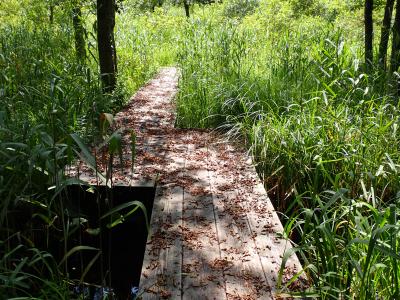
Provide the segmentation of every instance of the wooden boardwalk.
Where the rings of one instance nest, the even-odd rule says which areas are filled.
[[[279,299],[278,279],[283,255],[291,246],[290,242],[281,238],[282,226],[250,159],[242,147],[224,140],[224,136],[213,131],[174,129],[175,115],[173,99],[177,91],[178,76],[176,68],[163,68],[153,80],[136,93],[129,105],[115,117],[116,125],[123,132],[124,146],[124,166],[115,165],[114,184],[131,185],[144,184],[157,178],[157,186],[151,221],[151,230],[147,243],[140,282],[140,296],[145,299]],[[287,282],[302,268],[296,256],[292,254],[282,272],[283,283]],[[130,130],[137,134],[137,146],[134,173],[131,172]],[[295,281],[288,288],[295,289],[301,288],[301,281]],[[88,181],[93,181],[93,175],[86,175]]]

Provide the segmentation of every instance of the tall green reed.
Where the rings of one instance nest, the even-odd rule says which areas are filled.
[[[295,242],[297,251],[312,285],[311,291],[326,299],[349,298],[359,294],[364,298],[378,297],[383,299],[395,297],[399,290],[397,264],[399,237],[398,222],[395,216],[398,209],[399,173],[399,105],[379,72],[364,73],[357,45],[346,39],[343,32],[323,23],[314,28],[309,27],[295,30],[288,24],[288,29],[280,28],[264,37],[257,29],[233,27],[231,21],[223,20],[219,23],[199,19],[190,23],[186,34],[188,38],[180,45],[179,60],[182,70],[181,90],[178,100],[179,124],[186,127],[220,127],[225,129],[232,138],[243,138],[256,163],[257,168],[277,209],[285,213],[286,234]]]
[[[23,24],[8,27],[3,25],[0,30],[0,98],[2,105],[0,113],[0,219],[0,251],[2,258],[0,269],[0,297],[13,297],[24,296],[28,297],[70,299],[71,286],[83,283],[87,272],[99,258],[99,249],[82,245],[76,245],[76,232],[80,232],[85,221],[81,218],[76,218],[76,209],[70,206],[71,201],[66,190],[69,185],[75,184],[84,185],[81,181],[65,177],[65,168],[74,161],[81,146],[94,140],[98,136],[99,116],[105,111],[110,111],[121,106],[117,95],[102,95],[96,62],[88,60],[86,65],[80,65],[76,62],[71,34],[56,25],[48,27],[40,25],[36,28]],[[86,266],[81,266],[82,276],[80,282],[72,282],[68,273],[68,263],[70,258],[89,250],[93,252],[93,260]],[[136,201],[122,207],[116,207],[108,219],[126,218],[141,206]],[[84,137],[84,142],[78,146],[69,133],[74,132]],[[58,249],[53,242],[57,241],[63,246],[59,253],[50,253],[43,250]],[[120,155],[116,149],[112,155]],[[141,77],[139,81],[148,79]]]

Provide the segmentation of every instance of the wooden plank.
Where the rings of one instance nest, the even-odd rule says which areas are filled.
[[[166,152],[167,136],[160,135],[156,136],[150,135],[145,138],[142,146],[138,150],[139,155],[137,157],[134,163],[134,173],[133,175],[129,169],[130,178],[129,185],[134,186],[143,182],[154,183],[155,186],[157,177],[162,171],[167,163]]]
[[[209,178],[207,169],[207,148],[197,148],[192,143],[189,147],[189,153],[185,168],[185,174],[191,179],[190,185],[186,186],[184,190],[183,236],[184,238],[183,255],[183,299],[226,299],[226,294],[223,275],[223,270],[219,268],[217,262],[221,260],[220,251],[218,243],[217,229],[216,229],[213,203],[209,185]]]
[[[249,202],[246,204],[257,208],[257,211],[252,210],[249,216],[250,225],[254,234],[257,249],[258,249],[263,267],[268,276],[269,281],[273,294],[279,293],[278,284],[278,276],[282,262],[282,258],[285,252],[291,250],[292,246],[290,241],[282,237],[284,230],[279,218],[270,200],[267,195],[264,187],[257,177],[257,182],[253,187],[252,194],[258,197],[258,204]],[[283,271],[282,284],[286,283],[298,272],[303,269],[298,259],[297,255],[293,253],[288,260]],[[303,289],[303,284],[304,276],[290,286],[290,290]]]
[[[213,148],[211,162],[218,165],[210,165],[210,173],[212,190],[215,206],[218,213],[216,215],[222,257],[230,266],[225,270],[226,284],[228,299],[273,299],[270,291],[252,235],[251,229],[248,223],[246,211],[243,205],[247,200],[240,195],[241,182],[238,180],[237,173],[230,173],[229,170],[238,172],[235,165],[235,157],[228,161],[225,156],[219,155],[223,147]]]
[[[161,250],[157,244],[160,235],[162,235],[162,213],[166,205],[167,199],[163,197],[163,192],[161,187],[159,187],[156,192],[156,196],[154,200],[150,229],[145,251],[144,258],[139,286],[139,295],[142,295],[144,299],[156,299],[160,291],[158,284],[158,275],[162,269],[160,271],[160,266],[159,259]]]
[[[292,248],[290,241],[286,240],[282,238],[283,228],[279,218],[256,172],[251,160],[244,151],[239,151],[232,146],[228,146],[225,156],[231,156],[236,158],[237,170],[235,177],[237,182],[235,186],[243,188],[238,189],[241,199],[245,199],[242,206],[247,216],[250,235],[254,241],[254,248],[258,253],[266,279],[271,289],[272,295],[278,295],[278,276],[282,261],[282,257],[285,252]],[[283,274],[283,281],[288,281],[297,272],[302,268],[297,256],[294,253],[289,259]],[[290,288],[292,289],[302,289],[302,280],[295,282]]]
[[[182,258],[182,240],[181,236],[182,220],[183,187],[173,184],[171,185],[164,185],[157,188],[158,192],[154,202],[151,224],[151,230],[146,247],[140,282],[140,292],[143,299],[152,299],[167,298],[176,299],[181,297],[181,280]],[[173,153],[168,152],[165,159],[170,162],[166,169],[172,174],[182,174],[185,162],[185,156],[176,157]],[[171,182],[173,182],[175,175],[171,175]]]

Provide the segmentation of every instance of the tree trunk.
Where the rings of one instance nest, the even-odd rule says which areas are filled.
[[[189,8],[190,8],[188,0],[183,0],[183,1],[185,12],[186,17],[189,18],[190,16],[190,12]]]
[[[97,36],[99,59],[101,77],[104,93],[110,93],[116,88],[116,51],[114,41],[115,12],[115,0],[97,0]]]
[[[400,1],[397,1],[396,6],[395,19],[393,27],[392,46],[391,61],[390,72],[392,73],[398,71],[398,70],[400,63]]]
[[[54,5],[52,4],[50,4],[49,9],[49,20],[50,24],[53,24],[54,20]]]
[[[80,63],[84,63],[86,58],[85,36],[85,31],[82,20],[82,14],[81,7],[77,2],[73,7],[72,11],[72,15],[74,31],[75,44],[76,54],[77,58]]]
[[[368,69],[372,64],[373,62],[373,20],[372,16],[373,8],[373,0],[365,0],[364,14],[365,30],[365,63]]]
[[[392,49],[391,58],[390,73],[392,76],[394,72],[398,72],[398,70],[400,63],[400,0],[398,0],[396,3],[395,22],[394,20],[392,39]],[[400,84],[398,76],[394,76],[395,80],[396,80],[395,87],[395,94],[398,96],[400,93]]]
[[[116,75],[118,72],[117,54],[116,49],[115,38],[113,33],[112,36],[112,41],[113,53],[114,69]]]
[[[387,0],[386,3],[383,21],[382,24],[381,32],[381,36],[379,48],[379,58],[378,56],[379,63],[383,70],[386,70],[387,64],[387,51],[390,32],[393,8],[395,0]]]

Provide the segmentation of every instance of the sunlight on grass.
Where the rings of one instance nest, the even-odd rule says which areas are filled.
[[[59,232],[67,253],[68,229],[63,201],[54,201],[54,190],[48,190],[46,186],[64,186],[63,170],[74,160],[76,147],[70,137],[83,136],[82,143],[93,144],[99,139],[99,115],[117,111],[128,101],[130,96],[155,74],[159,66],[176,65],[181,69],[180,90],[177,100],[178,125],[182,127],[221,128],[231,138],[243,141],[257,163],[257,169],[276,208],[281,212],[286,235],[292,239],[311,284],[310,291],[325,299],[395,299],[400,297],[400,269],[398,265],[400,242],[400,180],[399,101],[389,76],[377,67],[367,73],[363,63],[363,8],[359,1],[296,0],[286,1],[226,1],[209,5],[191,5],[191,18],[187,19],[182,7],[167,2],[153,10],[139,1],[123,1],[116,19],[116,43],[118,62],[118,88],[112,95],[103,95],[99,78],[93,7],[87,3],[83,7],[88,55],[84,66],[76,61],[69,9],[61,10],[56,5],[53,23],[49,24],[48,2],[6,0],[0,4],[0,116],[0,227],[5,228],[0,237],[0,272],[0,290],[11,291],[9,295],[30,295],[31,288],[43,297],[69,298],[67,276],[50,255],[36,248],[33,227],[17,230],[18,226],[8,222],[14,208],[27,207],[36,213],[31,217],[44,220],[49,231]],[[377,20],[381,20],[384,10],[379,5],[375,12]],[[23,241],[23,246],[11,247],[11,240]],[[49,275],[46,280],[39,277],[40,271]],[[379,39],[379,29],[374,39]]]

